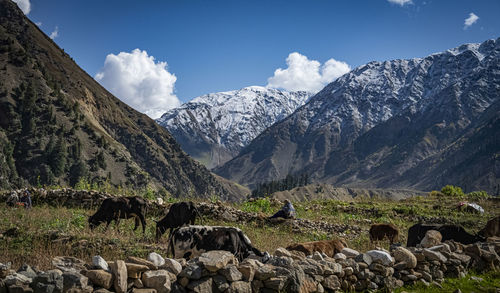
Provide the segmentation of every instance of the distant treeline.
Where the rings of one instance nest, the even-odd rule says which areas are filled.
[[[299,175],[293,175],[289,174],[283,179],[270,181],[270,182],[259,183],[256,188],[252,192],[251,197],[264,197],[272,194],[277,191],[281,191],[290,190],[296,187],[304,186],[309,184],[309,178],[308,174],[304,173]]]

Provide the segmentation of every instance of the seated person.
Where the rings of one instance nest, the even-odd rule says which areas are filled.
[[[6,204],[11,207],[13,207],[19,202],[19,198],[16,191],[12,191],[8,198],[7,199]]]
[[[291,202],[287,199],[285,202],[284,206],[277,212],[272,216],[269,218],[275,218],[279,217],[287,219],[292,219],[296,217],[296,212]]]
[[[30,209],[32,207],[32,203],[30,194],[28,190],[26,190],[23,192],[23,196],[21,197],[20,202],[24,204],[24,206],[26,209]]]

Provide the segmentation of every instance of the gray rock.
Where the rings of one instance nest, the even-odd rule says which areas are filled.
[[[228,266],[218,271],[218,273],[226,278],[226,280],[230,281],[231,282],[240,281],[242,278],[242,274],[237,268],[235,265],[228,265]]]
[[[202,269],[199,265],[191,263],[187,266],[179,273],[179,277],[183,277],[187,278],[191,280],[197,280],[201,278]]]
[[[273,266],[269,265],[266,264],[257,268],[255,272],[255,278],[263,281],[276,276],[276,274]]]
[[[242,281],[237,281],[232,283],[228,291],[226,292],[231,293],[252,293],[252,289],[250,283]]]
[[[94,269],[101,269],[106,271],[110,271],[109,265],[108,264],[101,256],[97,255],[92,257],[92,265]]]
[[[332,257],[337,261],[342,260],[346,260],[347,258],[345,254],[341,253],[337,253]]]
[[[211,293],[212,291],[212,278],[207,277],[199,280],[195,280],[190,282],[186,287],[194,292],[199,293]]]
[[[147,260],[140,258],[132,256],[128,256],[126,260],[127,260],[128,263],[133,263],[148,266],[149,269],[152,270],[157,270],[158,268],[155,264]]]
[[[390,254],[384,251],[378,250],[371,250],[367,252],[366,252],[372,259],[373,262],[376,262],[382,264],[386,266],[391,266],[394,262]]]
[[[369,265],[372,263],[372,258],[369,254],[364,253],[357,255],[354,259],[355,261],[359,263],[361,262],[366,264]]]
[[[243,280],[245,281],[249,281],[251,282],[254,278],[256,270],[256,267],[251,265],[252,264],[244,263],[243,263],[238,266],[238,270],[241,272]]]
[[[32,279],[25,276],[25,275],[17,273],[12,274],[8,275],[7,275],[4,280],[6,286],[11,287],[9,286],[16,285],[21,286],[30,284],[32,281]]]
[[[333,291],[338,290],[340,289],[341,285],[338,277],[334,275],[329,275],[331,276],[326,277],[321,283],[323,287]]]
[[[275,250],[274,255],[278,257],[283,256],[288,257],[292,257],[292,255],[289,251],[282,247],[280,247]]]
[[[90,270],[85,273],[85,274],[88,278],[93,284],[106,289],[110,289],[113,284],[113,275],[105,270],[100,269],[98,270]]]
[[[354,258],[360,254],[359,252],[353,249],[349,248],[346,248],[342,249],[341,253],[343,254],[348,258]]]
[[[124,261],[122,260],[118,260],[110,264],[110,266],[111,270],[114,276],[114,286],[115,292],[120,293],[125,293],[127,290],[128,285],[127,282],[128,275],[126,265]]]
[[[279,257],[275,257],[268,261],[267,264],[275,266],[286,267],[290,267],[293,263],[294,262],[292,258],[290,257],[281,256]]]
[[[430,247],[428,249],[432,251],[438,251],[438,252],[450,254],[451,252],[451,250],[449,244],[445,243],[442,243],[442,244]]]
[[[84,261],[74,257],[64,256],[57,256],[59,257],[54,257],[52,260],[52,265],[63,272],[70,272],[79,273],[83,270],[86,269]]]
[[[66,292],[70,290],[90,292],[92,291],[92,286],[91,288],[88,284],[88,278],[80,273],[72,272],[66,271],[68,272],[64,272],[62,276],[63,280],[63,292]]]
[[[165,259],[165,263],[161,268],[161,269],[165,269],[174,274],[177,275],[182,271],[182,265],[177,261],[173,259],[167,258]]]
[[[428,249],[425,249],[424,248],[423,253],[428,261],[438,261],[442,263],[445,263],[447,260],[441,253],[436,251],[432,251]]]
[[[35,293],[59,293],[63,291],[63,281],[62,272],[53,270],[51,271],[43,272],[39,274],[35,277],[30,285]]]
[[[440,232],[435,230],[428,230],[425,235],[425,236],[420,243],[422,247],[427,248],[440,244],[442,239],[442,236]]]
[[[407,249],[403,247],[398,247],[394,249],[393,254],[396,262],[402,262],[406,263],[406,268],[415,268],[417,264],[417,260],[416,256]]]
[[[217,289],[218,291],[223,292],[229,288],[230,286],[225,277],[224,277],[220,275],[216,275],[212,277],[213,283],[213,284]]]
[[[171,282],[168,271],[164,270],[159,270],[153,271],[149,270],[151,271],[147,271],[142,274],[142,279],[141,279],[144,286],[148,288],[154,288],[159,293],[166,293],[170,292],[171,288]]]
[[[29,265],[25,264],[20,267],[20,269],[16,272],[23,275],[31,279],[34,279],[37,275],[37,274]]]
[[[231,252],[218,250],[219,251],[209,251],[204,253],[199,257],[199,261],[207,270],[211,272],[215,272],[225,267],[229,264],[237,264],[237,260]]]
[[[155,252],[152,252],[148,254],[147,259],[149,261],[158,267],[162,266],[165,264],[165,260],[162,256]]]
[[[282,291],[285,286],[286,282],[286,278],[284,277],[273,277],[264,281],[264,287],[270,289],[274,290],[279,292]]]
[[[29,287],[26,285],[12,285],[8,287],[8,292],[11,293],[33,293],[33,289]]]

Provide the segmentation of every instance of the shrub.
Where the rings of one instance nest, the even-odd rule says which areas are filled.
[[[464,197],[464,193],[461,187],[451,185],[447,185],[441,189],[441,193],[447,196],[454,197]]]
[[[474,191],[467,194],[466,195],[467,199],[471,201],[477,201],[481,200],[486,199],[489,197],[488,193],[484,191]]]
[[[269,198],[259,198],[254,200],[245,202],[242,206],[241,208],[243,211],[250,212],[262,212],[266,213],[271,211],[271,204],[269,200]]]

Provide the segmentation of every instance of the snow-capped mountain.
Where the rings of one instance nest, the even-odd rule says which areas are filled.
[[[299,107],[304,104],[311,95],[306,92],[289,92],[256,86],[251,86],[239,90],[207,94],[193,99],[189,102],[167,112],[156,122],[166,128],[175,138],[186,152],[203,163],[210,168],[223,164],[238,154],[240,150],[265,129],[275,123],[285,118]]]
[[[282,178],[291,173],[309,173],[316,181],[355,186],[388,187],[411,187],[423,189],[440,188],[443,184],[453,183],[463,186],[492,190],[500,181],[499,143],[500,127],[492,127],[499,122],[500,86],[500,38],[479,44],[468,44],[423,58],[368,63],[353,70],[328,85],[307,103],[287,118],[269,128],[253,141],[235,158],[216,170],[219,175],[250,186],[259,182]],[[473,167],[480,168],[481,172],[470,172]],[[479,139],[479,134],[491,136]],[[483,145],[477,149],[471,146]]]

